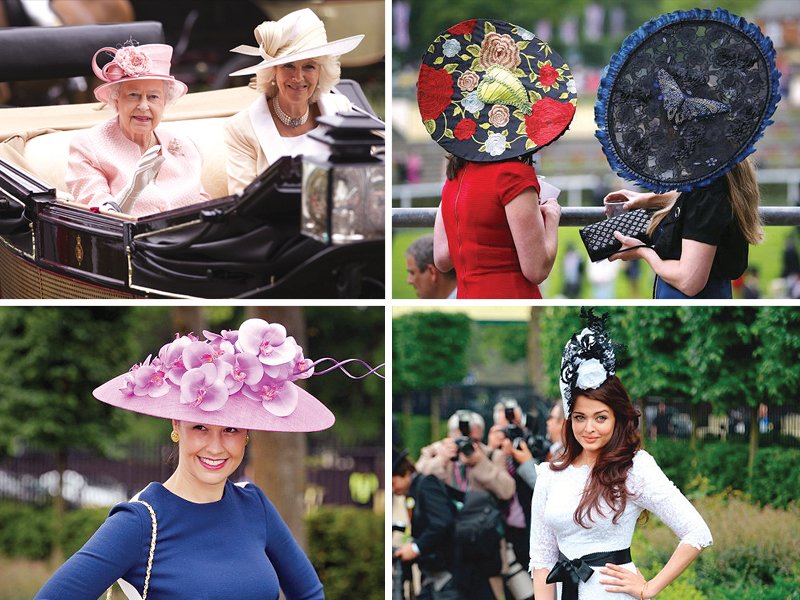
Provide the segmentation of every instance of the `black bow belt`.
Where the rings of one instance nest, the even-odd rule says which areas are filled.
[[[603,566],[607,563],[619,565],[632,562],[630,548],[608,552],[599,552],[586,555],[582,557],[570,560],[559,551],[559,560],[550,571],[546,579],[547,584],[562,582],[562,591],[561,600],[578,600],[578,586],[580,581],[587,582],[594,573],[592,566]]]

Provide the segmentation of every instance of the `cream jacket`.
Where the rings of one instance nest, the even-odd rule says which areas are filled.
[[[224,127],[224,136],[227,152],[228,194],[238,194],[272,163],[282,156],[291,154],[283,138],[279,134],[268,108],[265,95],[261,95],[249,108],[240,112],[226,120]],[[319,105],[321,114],[326,115],[351,109],[351,103],[344,95],[328,93],[320,96]]]

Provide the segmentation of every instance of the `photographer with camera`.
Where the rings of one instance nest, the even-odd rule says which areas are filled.
[[[406,566],[416,561],[422,575],[422,587],[417,600],[462,600],[462,594],[458,591],[453,573],[455,552],[453,540],[453,533],[456,511],[444,484],[434,476],[418,474],[406,451],[401,452],[393,448],[392,493],[398,496],[405,496],[406,506],[409,515],[411,540],[394,549],[393,556]],[[396,592],[402,593],[402,584]]]
[[[481,443],[485,425],[483,418],[471,410],[458,410],[448,421],[449,437],[422,449],[417,468],[420,473],[435,475],[447,485],[451,497],[458,508],[455,531],[456,561],[455,574],[463,598],[470,600],[491,600],[502,597],[502,582],[494,592],[489,579],[500,575],[502,566],[500,545],[503,533],[503,513],[505,501],[513,497],[515,489],[514,479],[506,470],[504,454]]]
[[[543,460],[547,452],[548,442],[543,436],[537,435],[526,427],[526,417],[517,401],[512,398],[496,403],[493,413],[494,424],[489,434],[489,445],[500,449],[505,458],[507,472],[515,479],[515,494],[509,504],[505,514],[506,565],[505,574],[506,597],[516,600],[528,600],[533,598],[533,588],[527,570],[529,549],[530,513],[531,501],[536,480],[536,465]]]
[[[448,421],[449,437],[423,448],[416,466],[419,473],[434,475],[448,485],[462,491],[469,489],[489,491],[501,500],[508,500],[513,496],[515,489],[514,479],[506,472],[504,455],[500,452],[494,452],[481,442],[485,426],[483,418],[477,413],[467,410],[458,410]]]

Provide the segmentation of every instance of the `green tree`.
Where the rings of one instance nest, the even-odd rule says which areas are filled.
[[[67,453],[70,448],[94,449],[106,454],[124,422],[123,412],[93,398],[92,391],[102,383],[128,369],[136,359],[137,342],[130,331],[129,309],[113,307],[7,307],[0,309],[0,362],[5,366],[0,372],[0,438],[8,447],[23,441],[54,451],[60,481],[65,468]],[[60,491],[54,498],[54,559],[60,559],[60,531],[65,508]]]
[[[757,407],[763,400],[763,391],[758,384],[757,376],[758,366],[754,355],[763,342],[753,326],[759,312],[756,307],[733,307],[710,306],[691,309],[691,333],[687,345],[690,362],[694,370],[694,383],[692,390],[694,396],[709,401],[715,411],[722,412],[745,405],[751,408],[751,425],[757,422]],[[748,468],[752,469],[757,443],[757,437],[752,439]]]
[[[402,393],[418,390],[439,390],[462,380],[467,373],[467,350],[470,341],[471,321],[466,315],[437,312],[419,312],[394,318],[392,323],[393,337],[393,369],[392,373],[393,391]],[[437,438],[440,419],[440,395],[434,394],[431,398],[431,438]],[[407,428],[411,425],[406,422],[403,427]]]

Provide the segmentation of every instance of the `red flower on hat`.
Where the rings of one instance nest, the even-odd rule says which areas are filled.
[[[473,19],[461,22],[451,27],[447,30],[449,34],[456,35],[461,35],[470,34],[474,30],[477,19]]]
[[[475,121],[471,119],[462,119],[455,127],[453,131],[454,137],[459,140],[466,140],[471,138],[476,131],[477,125]]]
[[[544,64],[541,68],[539,72],[539,80],[543,86],[549,87],[553,85],[557,79],[559,75],[557,71],[553,66],[549,64]]]
[[[531,115],[525,117],[526,134],[537,146],[543,146],[553,141],[567,128],[575,113],[575,106],[568,102],[562,103],[549,97],[545,97],[533,104]]]
[[[439,117],[451,102],[454,82],[451,74],[442,69],[436,69],[423,63],[420,69],[417,85],[417,92],[419,108],[423,121],[433,120]]]

